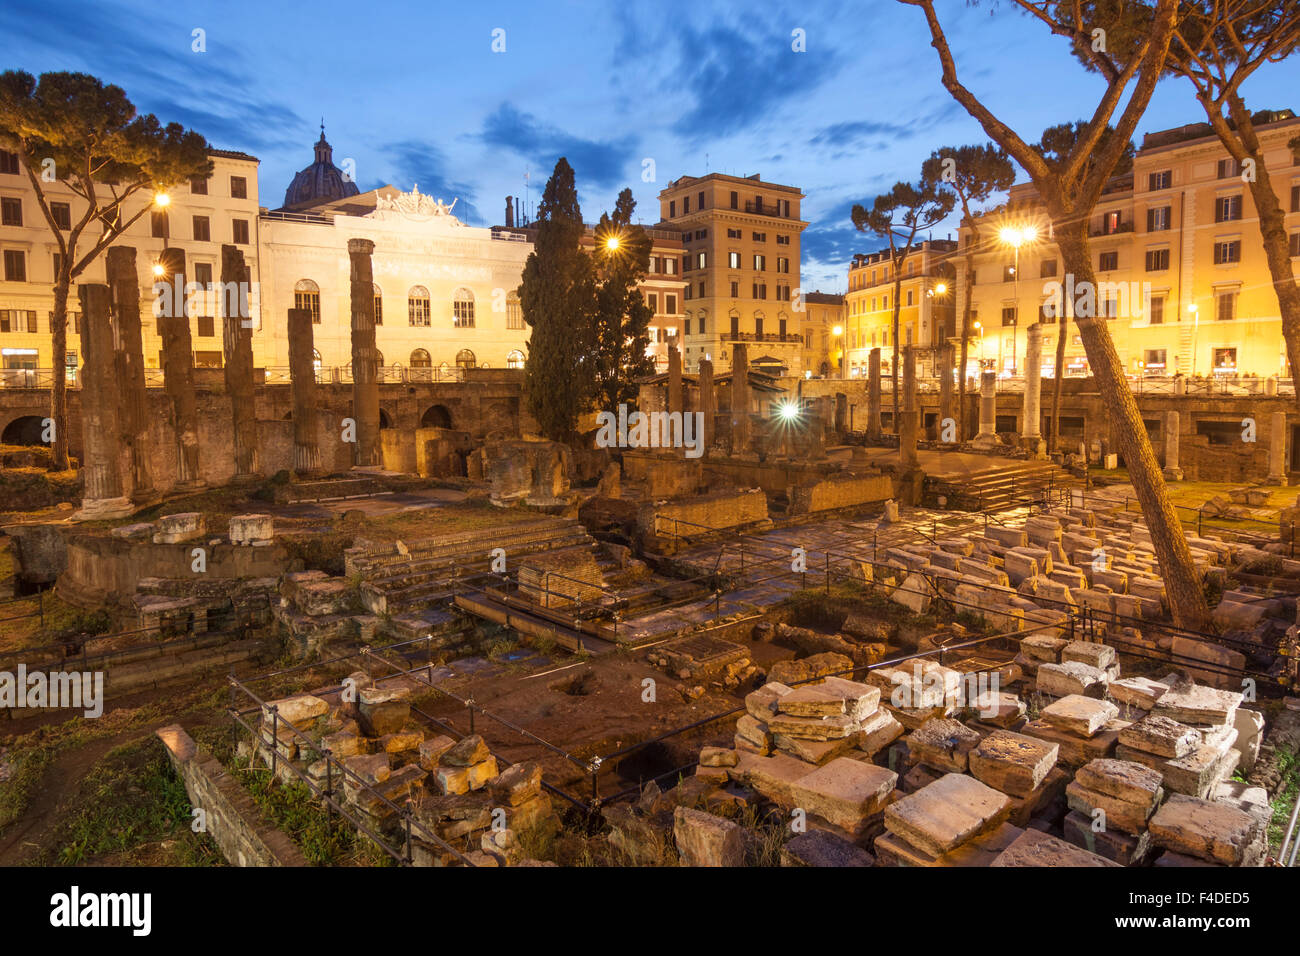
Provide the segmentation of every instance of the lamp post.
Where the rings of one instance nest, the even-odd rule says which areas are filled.
[[[1011,370],[1013,376],[1017,374],[1016,340],[1019,321],[1019,251],[1023,244],[1033,242],[1037,237],[1037,229],[1031,225],[1023,227],[1005,227],[1000,230],[999,237],[1004,244],[1012,247],[1014,251],[1013,278],[1014,286],[1014,317],[1011,350],[1012,365]]]
[[[838,368],[838,377],[843,380],[845,367],[844,358],[844,351],[842,345],[842,337],[844,333],[844,328],[840,325],[835,325],[832,330],[833,338],[833,347],[835,350],[835,355]]]
[[[946,332],[946,327],[935,313],[935,309],[940,305],[941,301],[948,291],[947,284],[941,281],[926,291],[926,296],[930,303],[931,313],[930,317],[931,327],[933,331],[931,348],[932,356],[932,365],[938,378],[941,349],[947,337]],[[947,370],[949,375],[951,370]]]

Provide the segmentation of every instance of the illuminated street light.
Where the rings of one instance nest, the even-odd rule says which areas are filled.
[[[171,199],[168,193],[159,190],[154,197],[154,204],[160,207],[167,207],[170,203]]]
[[[616,236],[610,236],[605,243],[607,249],[611,251],[616,251],[620,245],[620,239]]]
[[[155,263],[152,268],[153,274],[160,277],[164,274],[164,266],[160,263]]]
[[[782,421],[788,423],[796,421],[801,416],[801,410],[799,405],[795,402],[786,400],[778,406],[778,415]]]
[[[1011,358],[1012,357],[1011,372],[1013,376],[1017,373],[1016,340],[1019,322],[1019,253],[1022,245],[1034,242],[1038,236],[1038,230],[1031,225],[1021,227],[1004,227],[999,230],[999,238],[1003,244],[1012,247],[1014,251],[1014,263],[1012,273],[1014,283],[1015,305],[1014,309],[1015,319],[1013,324]]]

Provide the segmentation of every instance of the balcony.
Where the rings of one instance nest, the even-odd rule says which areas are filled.
[[[755,203],[751,201],[744,202],[744,212],[755,215],[759,215],[768,217],[790,219],[789,215],[782,214],[777,206],[769,206],[765,204],[761,207],[757,207]]]
[[[1122,222],[1115,228],[1109,230],[1103,225],[1090,228],[1089,234],[1091,238],[1097,238],[1134,232],[1134,222]]]

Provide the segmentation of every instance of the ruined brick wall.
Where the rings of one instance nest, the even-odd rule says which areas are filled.
[[[894,497],[893,482],[887,475],[827,478],[794,487],[790,496],[790,511],[794,514],[802,514],[881,503]]]
[[[233,866],[307,866],[307,862],[293,842],[282,832],[268,824],[246,791],[217,760],[197,745],[178,723],[157,730],[172,764],[183,781],[193,807],[203,809],[208,834],[212,836],[226,859]]]
[[[565,607],[577,601],[592,603],[602,596],[603,577],[590,548],[575,548],[532,555],[523,560],[518,573],[518,582],[524,595],[545,607]]]

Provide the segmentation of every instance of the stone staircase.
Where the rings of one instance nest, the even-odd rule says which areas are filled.
[[[452,596],[452,578],[455,573],[488,572],[492,566],[491,549],[499,547],[505,548],[507,567],[516,570],[528,554],[578,548],[596,548],[596,543],[577,520],[549,517],[510,526],[507,536],[488,540],[479,532],[467,532],[443,538],[407,543],[404,554],[394,545],[356,547],[347,555],[347,575],[361,577],[360,594],[363,605],[374,614],[395,616],[429,607]]]
[[[1025,462],[995,467],[959,477],[927,478],[925,486],[925,502],[936,504],[939,497],[946,497],[946,507],[950,509],[981,510],[999,510],[1038,496],[1045,490],[1077,486],[1080,482],[1061,467],[1051,462],[1027,461]]]

